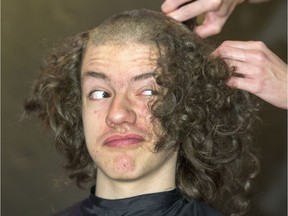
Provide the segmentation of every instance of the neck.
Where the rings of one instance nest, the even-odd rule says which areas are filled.
[[[135,179],[114,179],[107,176],[102,171],[98,169],[97,172],[96,188],[95,195],[102,198],[109,199],[118,199],[136,196],[144,194],[154,193],[172,190],[176,187],[175,183],[175,179],[176,163],[167,163],[161,170],[154,173],[153,172]],[[176,153],[173,157],[177,157]]]

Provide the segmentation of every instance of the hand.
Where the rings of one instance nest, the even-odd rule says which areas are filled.
[[[195,32],[201,37],[206,37],[214,35],[220,33],[225,23],[237,5],[244,2],[244,0],[198,0],[194,1],[188,0],[166,0],[161,7],[162,11],[167,15],[181,22],[185,21],[202,14],[206,13],[205,19],[202,24],[195,28]],[[254,3],[266,1],[267,0],[251,0],[248,2]],[[183,6],[181,5],[186,4]]]
[[[229,65],[235,67],[235,72],[242,75],[244,77],[233,76],[228,82],[228,86],[234,87],[248,91],[254,94],[274,106],[287,109],[288,108],[287,99],[287,65],[276,55],[270,50],[266,46],[263,42],[257,42],[251,41],[247,42],[237,41],[225,41],[211,54],[219,56],[227,61]]]

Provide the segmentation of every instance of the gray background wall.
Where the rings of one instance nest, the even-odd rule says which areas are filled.
[[[88,29],[97,25],[106,18],[122,10],[145,8],[159,10],[162,0],[112,0],[108,1],[94,0],[51,0],[47,1],[31,0],[2,0],[2,53],[1,60],[2,80],[1,103],[2,130],[1,169],[2,173],[1,210],[3,216],[11,216],[18,215],[25,216],[48,215],[71,204],[87,195],[88,191],[78,189],[70,182],[65,179],[65,172],[60,168],[61,160],[53,148],[53,141],[49,132],[45,131],[35,119],[20,121],[23,100],[30,90],[31,80],[35,78],[41,61],[41,57],[52,43],[79,32]],[[263,122],[255,133],[256,141],[261,147],[261,153],[262,171],[256,182],[255,193],[251,215],[286,215],[287,192],[286,183],[286,142],[287,116],[285,110],[278,109],[264,103],[261,115]],[[226,25],[221,35],[214,38],[218,44],[224,40],[262,40],[271,49],[286,62],[287,56],[287,2],[283,0],[272,0],[267,3],[254,5],[248,4],[239,6]]]

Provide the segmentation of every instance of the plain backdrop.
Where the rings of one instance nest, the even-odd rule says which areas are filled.
[[[78,189],[74,184],[66,179],[66,173],[61,167],[61,159],[54,150],[52,135],[42,127],[36,119],[21,120],[23,100],[30,93],[32,81],[37,75],[41,59],[47,49],[67,36],[95,27],[108,17],[120,11],[134,9],[146,8],[160,10],[161,0],[155,0],[55,0],[43,1],[35,0],[2,0],[1,11],[2,15],[1,22],[1,118],[1,175],[1,216],[26,216],[49,215],[53,212],[60,210],[83,198],[89,194],[89,187],[83,190]],[[260,146],[262,170],[254,186],[255,190],[252,209],[250,215],[282,216],[286,215],[287,192],[286,181],[287,170],[286,161],[287,150],[286,146],[287,114],[286,110],[275,108],[263,102],[261,113],[262,123],[258,127],[255,133],[255,141]],[[271,0],[270,2],[259,4],[245,4],[238,7],[231,17],[220,35],[211,39],[218,45],[225,40],[262,40],[272,50],[286,62],[287,56],[287,2],[283,0]]]

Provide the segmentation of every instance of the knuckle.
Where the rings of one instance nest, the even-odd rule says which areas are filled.
[[[167,0],[162,4],[161,8],[163,12],[170,12],[177,9],[182,3],[182,1],[176,0]]]
[[[211,0],[210,2],[210,6],[212,9],[216,9],[219,8],[222,3],[223,0]]]
[[[179,7],[179,2],[177,1],[172,1],[170,0],[169,2],[168,0],[166,4],[169,4],[170,9],[171,8],[175,8]]]
[[[255,57],[256,61],[262,65],[267,61],[268,57],[265,53],[261,51],[257,51],[255,54]]]
[[[263,50],[267,48],[264,42],[260,41],[255,41],[254,43],[256,47],[260,49],[261,50]]]
[[[222,28],[223,27],[219,25],[215,25],[213,31],[214,34],[219,34],[221,32]]]
[[[212,35],[216,35],[220,33],[222,29],[222,26],[216,25],[212,26],[211,25],[208,32],[208,29],[206,34],[210,36]],[[220,47],[224,47],[226,46],[222,43],[219,47],[220,49]]]
[[[226,40],[220,44],[222,45],[220,46],[226,47],[230,47],[231,45],[231,41],[227,40]],[[222,26],[221,29],[222,31]]]

